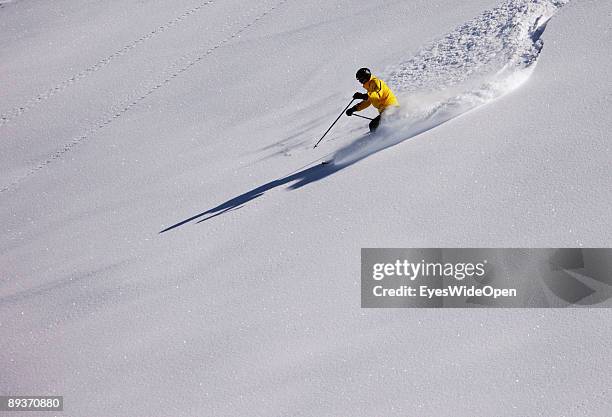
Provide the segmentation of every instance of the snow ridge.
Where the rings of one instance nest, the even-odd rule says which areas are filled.
[[[538,36],[534,39],[533,34],[542,34],[538,30],[546,23],[563,3],[551,0],[510,0],[498,7],[484,12],[479,16],[455,29],[442,38],[420,50],[417,55],[408,60],[388,69],[385,76],[392,88],[401,93],[430,90],[438,90],[461,84],[480,76],[486,76],[497,72],[507,65],[523,68],[534,63],[541,49],[542,44]]]
[[[334,155],[334,162],[341,165],[353,163],[373,153],[394,145],[430,129],[477,107],[490,102],[515,89],[526,81],[534,68],[543,45],[541,37],[548,21],[567,0],[509,0],[496,8],[486,11],[420,50],[415,56],[397,65],[389,67],[382,75],[396,93],[401,106],[398,111],[390,112],[383,117],[384,122],[374,136],[367,135],[340,149]]]

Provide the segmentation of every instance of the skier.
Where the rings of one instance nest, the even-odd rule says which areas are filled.
[[[363,100],[346,111],[346,116],[351,116],[355,112],[363,110],[372,105],[379,111],[379,115],[369,123],[370,132],[374,132],[380,124],[382,113],[390,107],[394,107],[399,106],[397,99],[385,82],[373,76],[368,68],[360,68],[355,75],[357,79],[367,91],[367,93],[361,93],[357,92],[353,95],[353,99]]]

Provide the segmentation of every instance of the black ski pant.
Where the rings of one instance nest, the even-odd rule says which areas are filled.
[[[378,115],[377,117],[372,120],[369,124],[369,128],[371,133],[375,132],[379,125],[381,120],[381,115]]]

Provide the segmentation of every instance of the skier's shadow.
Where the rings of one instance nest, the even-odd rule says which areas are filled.
[[[367,134],[362,136],[353,142],[334,152],[334,158],[338,158],[345,162],[322,165],[316,165],[267,183],[231,199],[217,206],[166,228],[158,233],[163,233],[197,219],[197,223],[205,221],[229,211],[241,208],[244,204],[261,196],[267,191],[292,182],[288,189],[294,190],[327,177],[343,169],[348,167],[373,154],[395,145],[420,134],[448,120],[453,117],[444,118],[427,118],[410,125],[408,130],[400,131],[393,136],[388,136],[388,132],[393,132],[393,130],[387,131],[386,139],[380,142],[384,138],[379,135],[379,130],[375,135]],[[369,143],[374,143],[378,146],[367,148]],[[360,151],[365,147],[365,151]]]
[[[261,196],[266,192],[272,189],[291,183],[288,189],[295,190],[313,182],[318,181],[354,164],[367,157],[388,147],[393,146],[400,142],[431,128],[429,125],[426,129],[417,129],[409,135],[400,140],[385,142],[367,152],[358,153],[359,149],[366,145],[376,137],[372,135],[366,134],[334,153],[334,158],[339,157],[344,162],[338,163],[332,163],[324,165],[320,164],[310,167],[269,182],[231,199],[217,206],[179,222],[160,231],[160,234],[171,230],[194,220],[199,219],[196,223],[200,223],[230,211],[241,208],[245,204]],[[343,157],[343,150],[350,153],[357,152],[347,159]]]
[[[270,182],[253,189],[204,212],[198,214],[166,228],[159,232],[160,234],[171,230],[194,220],[201,218],[197,223],[199,223],[233,210],[240,208],[245,204],[261,196],[266,192],[273,189],[289,183],[293,183],[287,188],[294,190],[327,177],[357,161],[353,161],[350,163],[341,165],[329,164],[325,165],[319,164]]]

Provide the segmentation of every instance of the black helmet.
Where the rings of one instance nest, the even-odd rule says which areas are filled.
[[[371,77],[371,73],[370,69],[366,68],[361,68],[357,71],[356,76],[357,80],[363,83],[367,82]]]

